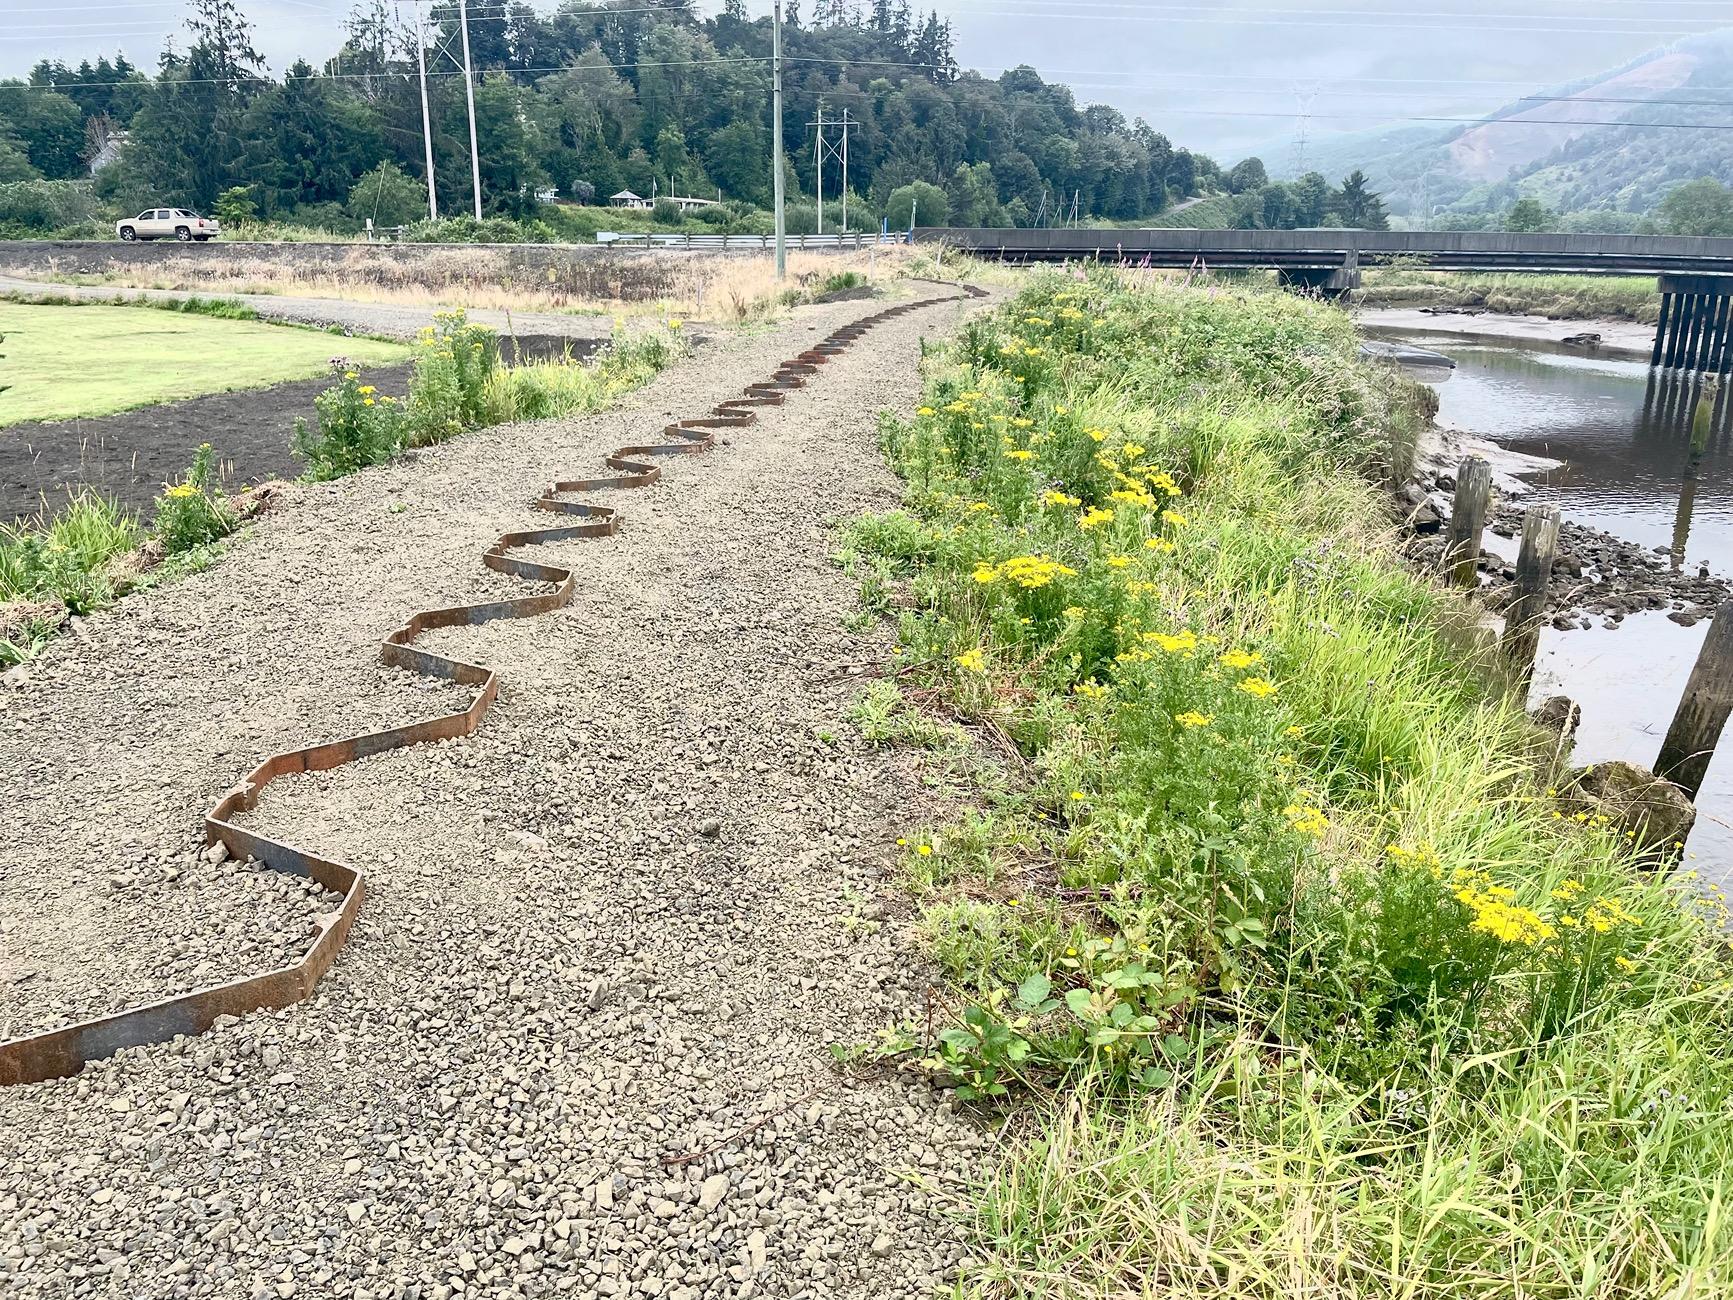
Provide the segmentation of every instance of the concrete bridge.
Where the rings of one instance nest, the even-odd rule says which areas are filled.
[[[915,231],[916,242],[939,242],[979,256],[1020,263],[1104,260],[1154,269],[1274,269],[1286,285],[1332,296],[1360,287],[1362,268],[1395,265],[1445,271],[1543,272],[1657,276],[1663,303],[1653,356],[1654,364],[1685,370],[1726,372],[1733,364],[1733,239],[1658,236],[1481,232],[1383,232],[1323,229],[1288,231],[1169,229],[1121,230],[923,228]]]

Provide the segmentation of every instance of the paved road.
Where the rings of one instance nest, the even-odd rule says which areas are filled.
[[[335,325],[350,333],[410,338],[430,323],[439,307],[353,301],[344,299],[245,293],[222,293],[215,296],[244,303],[266,319],[324,327]],[[553,336],[577,339],[604,339],[610,334],[612,320],[604,315],[572,315],[552,313],[510,313],[479,308],[468,310],[469,319],[516,336]],[[191,296],[187,291],[75,285],[37,281],[0,274],[0,293],[36,294],[96,301],[183,299]]]

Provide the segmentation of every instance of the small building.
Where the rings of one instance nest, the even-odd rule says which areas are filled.
[[[609,201],[611,206],[618,208],[643,210],[653,208],[653,202],[629,190],[623,190],[610,197]]]
[[[556,202],[559,194],[558,187],[550,186],[535,190],[535,198],[538,203],[549,204]]]
[[[101,142],[97,150],[90,158],[88,164],[89,174],[93,176],[114,163],[118,158],[129,136],[126,131],[114,131],[106,136]]]

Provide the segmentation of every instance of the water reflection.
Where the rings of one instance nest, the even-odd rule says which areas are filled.
[[[1534,486],[1532,500],[1557,503],[1567,521],[1590,525],[1671,555],[1674,569],[1706,563],[1715,573],[1733,572],[1733,402],[1726,387],[1713,393],[1700,423],[1696,419],[1705,388],[1697,377],[1652,373],[1645,362],[1604,359],[1569,350],[1404,332],[1393,337],[1442,352],[1457,362],[1457,369],[1416,375],[1437,388],[1441,423],[1493,439],[1503,447],[1558,462],[1556,469],[1525,476]],[[1619,629],[1542,630],[1530,700],[1565,693],[1583,705],[1583,718],[1573,754],[1578,763],[1622,759],[1652,766],[1709,625],[1683,628],[1655,611],[1629,615]],[[1733,879],[1733,741],[1733,732],[1709,766],[1698,800],[1699,820],[1688,845],[1689,865],[1726,884]],[[1487,549],[1513,558],[1515,542],[1487,534]]]
[[[1671,552],[1680,537],[1690,541],[1677,557],[1680,563],[1707,561],[1718,572],[1733,566],[1733,406],[1726,389],[1719,394],[1692,482],[1689,505],[1681,518],[1681,490],[1692,468],[1691,431],[1701,384],[1693,377],[1655,375],[1644,362],[1603,359],[1577,353],[1405,332],[1402,339],[1446,353],[1459,363],[1455,371],[1422,376],[1437,383],[1441,422],[1493,438],[1509,449],[1560,461],[1559,468],[1532,476],[1535,500],[1557,503],[1568,520],[1601,528],[1640,544]]]

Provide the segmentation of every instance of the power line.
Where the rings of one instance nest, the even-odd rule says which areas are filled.
[[[1408,115],[1387,121],[1481,126],[1510,125],[1553,125],[1577,128],[1616,127],[1714,131],[1733,130],[1733,124],[1625,121],[1621,120],[1586,121],[1515,116],[1501,118],[1442,115]],[[631,69],[766,64],[765,56],[719,56],[700,59],[569,64],[508,69],[518,75],[548,74],[581,69],[624,71]],[[168,78],[155,81],[145,78],[99,82],[68,81],[61,84],[29,84],[15,88],[42,91],[78,90],[148,85],[240,84],[246,82],[278,84],[279,78],[263,74],[223,78]],[[1342,121],[1363,121],[1364,114],[1326,114],[1164,107],[1162,113],[1169,116],[1228,117],[1295,121],[1302,117]],[[1733,104],[1723,101],[1532,95],[1516,101],[1545,103],[1596,102],[1637,105],[1726,108]],[[884,66],[919,71],[937,66],[901,60],[870,60],[784,55],[786,61],[835,66],[840,72],[852,67]],[[409,73],[314,73],[302,78],[286,72],[280,82],[317,80],[336,81],[371,80]],[[1050,84],[1063,87],[1120,92],[1150,88],[1139,83],[1072,81]],[[1465,85],[1516,83],[1390,78],[1363,78],[1367,83]],[[1050,70],[1045,76],[1134,76],[1098,69],[1086,70]],[[1178,76],[1234,80],[1246,74],[1172,74]],[[831,88],[825,94],[868,96],[870,92]],[[428,72],[428,76],[459,76],[461,69]],[[1731,91],[1733,87],[1709,87],[1697,89]],[[655,10],[669,10],[672,6],[654,6]]]

